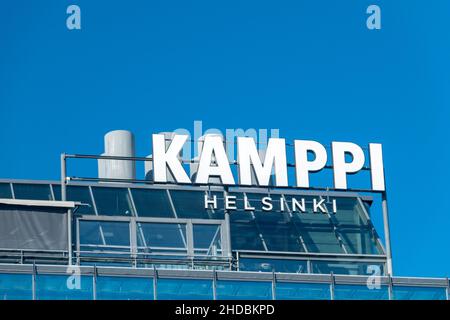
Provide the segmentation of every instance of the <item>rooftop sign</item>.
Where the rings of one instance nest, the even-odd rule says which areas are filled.
[[[205,135],[203,145],[199,157],[196,175],[190,179],[183,166],[180,155],[185,143],[188,139],[189,135],[174,135],[168,145],[164,134],[153,134],[153,176],[154,182],[164,183],[169,182],[168,176],[169,172],[177,183],[192,184],[208,184],[211,178],[219,178],[223,185],[234,185],[247,186],[254,185],[256,180],[258,186],[269,186],[273,175],[275,187],[287,187],[294,184],[289,181],[285,139],[279,138],[270,138],[262,158],[253,138],[237,137],[237,180],[233,175],[222,137],[218,135]],[[335,189],[348,190],[347,175],[357,173],[363,169],[366,159],[362,148],[356,144],[349,142],[332,142],[330,155],[320,142],[305,140],[294,140],[295,172],[295,186],[299,188],[310,188],[309,175],[322,170],[326,167],[328,159],[332,160],[333,179]],[[377,143],[369,143],[369,152],[371,187],[372,191],[385,191],[384,168],[383,164],[382,145]],[[307,158],[311,152],[314,156],[313,161]],[[350,155],[351,160],[347,162],[346,155]]]

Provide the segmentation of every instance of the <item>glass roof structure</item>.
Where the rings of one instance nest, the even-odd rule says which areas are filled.
[[[187,267],[185,262],[196,263],[196,267],[207,268],[209,264],[226,269],[245,269],[262,271],[295,270],[301,272],[329,272],[353,274],[360,274],[369,263],[376,263],[384,270],[385,253],[380,240],[370,220],[369,212],[371,201],[370,197],[361,197],[356,194],[308,193],[291,190],[268,190],[257,188],[235,188],[228,190],[218,187],[188,187],[169,185],[145,185],[114,183],[78,183],[67,186],[67,200],[80,202],[80,206],[74,212],[73,245],[77,262],[81,264],[99,263],[104,259],[116,258],[118,264],[148,266],[160,260],[175,267],[183,261],[178,267]],[[1,198],[37,200],[61,200],[61,185],[55,182],[43,182],[5,181],[0,183]],[[330,196],[337,200],[337,213],[313,213],[313,199],[324,199],[326,204],[330,202]],[[236,209],[226,213],[224,209],[224,195],[236,196]],[[293,211],[293,201],[301,197],[305,202],[306,212]],[[269,195],[273,201],[273,210],[262,210],[262,199]],[[205,209],[204,198],[216,197],[217,206],[210,205]],[[244,209],[244,199],[252,210]]]
[[[59,182],[44,181],[0,180],[0,199],[37,200],[34,207],[0,204],[0,288],[0,298],[47,299],[57,298],[78,299],[105,299],[112,298],[135,299],[369,299],[408,299],[423,298],[444,299],[448,298],[448,280],[413,281],[389,277],[386,273],[386,255],[382,242],[371,221],[370,210],[373,198],[350,192],[317,192],[288,189],[221,187],[91,182],[70,182],[67,187],[67,201],[76,201],[76,207],[71,213],[71,227],[67,229],[67,210],[40,205],[38,201],[61,203],[61,186]],[[69,263],[82,269],[83,290],[73,294],[65,288],[63,275]],[[382,278],[381,286],[374,291],[367,289],[368,278],[374,272]],[[337,211],[315,212],[313,203],[322,199],[329,209],[336,200]],[[225,210],[225,196],[236,196],[236,210]],[[263,209],[263,198],[268,196],[272,199],[272,209]],[[295,201],[305,201],[305,213],[295,209]],[[216,198],[217,206],[209,204],[205,208],[205,198]],[[17,226],[27,226],[24,232],[17,232]]]

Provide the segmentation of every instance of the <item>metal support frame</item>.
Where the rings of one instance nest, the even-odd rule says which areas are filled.
[[[87,221],[108,222],[110,221],[128,223],[130,232],[130,251],[125,253],[132,255],[131,257],[134,263],[139,256],[139,253],[137,249],[137,223],[156,223],[167,224],[186,225],[186,256],[194,261],[195,254],[194,250],[193,229],[193,225],[215,225],[219,227],[221,232],[221,240],[222,244],[221,253],[218,257],[229,258],[230,252],[230,240],[227,236],[226,228],[227,230],[226,222],[222,220],[202,219],[161,218],[141,217],[134,217],[118,216],[114,217],[108,216],[100,216],[84,215],[76,218],[76,246],[77,260],[79,264],[81,257],[80,228],[80,221]],[[171,253],[166,253],[160,252],[157,256],[166,256],[170,257]],[[180,252],[174,254],[180,256]],[[197,255],[200,259],[203,255]],[[166,248],[170,250],[174,248]],[[102,252],[106,254],[108,252]],[[205,257],[209,257],[207,254]]]
[[[72,223],[73,213],[71,209],[68,209],[67,214],[67,238],[68,244],[67,242],[68,254],[68,262],[69,266],[73,264],[72,258],[73,254],[72,242]],[[66,153],[62,153],[60,158],[61,162],[61,200],[63,201],[67,201],[67,184],[66,186],[67,180],[66,155]]]
[[[86,181],[97,182],[101,180],[103,182],[117,182],[136,183],[143,182],[148,183],[148,181],[133,180],[119,181],[115,179],[78,178],[70,179],[67,175],[67,159],[71,158],[82,159],[109,159],[120,160],[143,161],[152,161],[152,158],[132,157],[104,156],[92,155],[69,154],[61,153],[61,198],[64,202],[67,198],[67,183],[69,180],[80,181]],[[389,221],[388,217],[387,198],[386,190],[381,192],[364,189],[353,189],[348,192],[362,192],[381,193],[382,197],[383,219],[384,225],[385,241],[387,261],[387,274],[392,275],[392,257],[390,241]],[[72,246],[73,242],[72,235],[73,214],[72,210],[68,210],[68,250],[69,264],[73,264],[73,250]],[[221,230],[224,233],[227,240],[223,246],[222,249],[231,259],[230,230],[229,212],[225,211],[225,228]],[[326,191],[327,195],[334,192],[343,193],[341,191],[330,188],[313,187],[307,189],[314,191]],[[206,186],[197,185],[193,184],[191,187],[197,188]],[[228,192],[228,187],[222,187],[225,194]],[[292,188],[288,187],[287,189],[298,189],[299,192],[306,191],[296,188]],[[192,239],[185,239],[186,243],[192,242]],[[208,184],[208,189],[216,186]],[[326,166],[326,169],[332,169],[332,166]],[[367,167],[364,167],[363,170],[371,170]],[[236,160],[231,164],[237,165]],[[294,164],[288,164],[288,166],[294,166]],[[274,189],[276,194],[277,192],[276,187]],[[186,162],[192,162],[192,159]],[[186,247],[190,248],[191,244]],[[191,254],[194,252],[188,252]],[[189,223],[187,225],[189,228]]]
[[[392,256],[391,246],[390,235],[389,219],[388,212],[387,193],[383,191],[382,196],[382,203],[383,221],[384,227],[385,245],[387,261],[387,274],[391,276],[393,275]]]

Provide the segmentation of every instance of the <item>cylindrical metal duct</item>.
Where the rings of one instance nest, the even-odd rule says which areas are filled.
[[[101,155],[112,156],[118,156],[135,157],[135,147],[134,136],[130,131],[122,130],[115,130],[107,133],[104,138],[105,152]],[[98,164],[99,178],[118,179],[135,179],[135,161],[127,160],[115,160],[99,159]]]

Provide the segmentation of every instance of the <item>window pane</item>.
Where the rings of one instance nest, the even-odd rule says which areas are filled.
[[[335,274],[358,275],[368,275],[373,273],[373,271],[368,270],[369,267],[374,268],[374,267],[379,268],[379,274],[384,276],[384,265],[380,263],[379,264],[375,263],[353,262],[324,261],[312,261],[312,272],[320,274],[329,274],[333,273]]]
[[[338,211],[332,216],[337,226],[337,229],[346,248],[348,253],[359,254],[380,254],[381,252],[380,248],[378,248],[375,236],[372,231],[372,225],[368,222],[363,210],[357,198],[336,198]]]
[[[36,275],[36,298],[39,300],[93,300],[93,281],[92,277],[86,276],[81,276],[79,279],[79,283],[73,276],[55,275]]]
[[[294,283],[276,282],[276,299],[279,300],[331,300],[330,288],[330,284],[304,283]]]
[[[76,210],[75,214],[84,215],[95,214],[89,189],[89,187],[85,186],[67,186],[67,201],[76,201],[86,205],[81,206]],[[61,185],[52,185],[56,201],[57,200],[61,200]]]
[[[32,276],[23,274],[0,274],[0,299],[5,300],[32,300]]]
[[[199,254],[213,255],[214,256],[220,255],[221,245],[221,238],[220,225],[206,225],[194,224],[193,229],[194,253]]]
[[[185,253],[187,252],[186,245],[186,224],[166,223],[138,223],[138,231],[137,229],[139,251],[150,252],[172,252]]]
[[[128,222],[109,222],[87,221],[82,220],[80,223],[80,247],[81,251],[101,250],[108,251],[130,251],[130,231]]]
[[[96,187],[92,188],[97,210],[99,215],[126,216],[132,216],[132,207],[131,200],[128,193],[128,189],[118,188]]]
[[[135,277],[137,278],[127,277],[99,276],[96,280],[97,299],[102,300],[153,300],[153,278]]]
[[[375,288],[371,289],[366,286],[354,285],[335,285],[334,296],[336,300],[385,300],[389,299],[388,288],[387,286],[382,286],[379,288]]]
[[[258,299],[264,300],[268,300],[272,299],[272,286],[271,282],[261,282],[239,281],[217,281],[217,299],[229,300]]]
[[[0,198],[4,198],[11,199],[12,197],[11,189],[10,184],[4,183],[0,183]]]
[[[294,213],[293,219],[296,225],[309,252],[322,253],[344,253],[342,248],[334,231],[334,227],[327,215],[320,213],[309,213]]]
[[[304,251],[300,240],[300,236],[293,223],[288,212],[289,211],[280,212],[280,195],[270,195],[272,201],[273,209],[268,212],[262,210],[262,199],[269,196],[269,194],[258,194],[246,193],[249,205],[256,210],[252,210],[256,219],[256,224],[269,251],[300,252]],[[238,197],[241,208],[244,206],[244,193],[233,193]],[[248,210],[246,214],[252,214]]]
[[[138,216],[145,217],[162,217],[173,218],[174,216],[173,212],[170,205],[166,190],[160,190],[138,189],[131,189],[132,194],[133,198],[136,208]]]
[[[284,259],[271,259],[239,258],[239,270],[242,271],[278,272],[295,273],[307,273],[307,261]]]
[[[170,192],[175,208],[178,218],[190,218],[209,219],[209,212],[204,207],[204,199],[205,193],[196,191],[188,191],[170,190]]]
[[[13,185],[15,197],[17,199],[43,200],[53,200],[51,194],[50,185],[46,184],[20,184],[14,183]]]
[[[395,300],[446,300],[446,288],[426,287],[402,286],[397,286],[397,285],[393,287],[393,296]]]
[[[259,231],[256,225],[254,217],[251,213],[240,211],[235,211],[230,214],[230,225],[231,245],[233,250],[252,250],[265,251]]]
[[[174,279],[158,279],[157,284],[157,296],[159,300],[213,300],[213,289],[211,280],[196,280]]]

